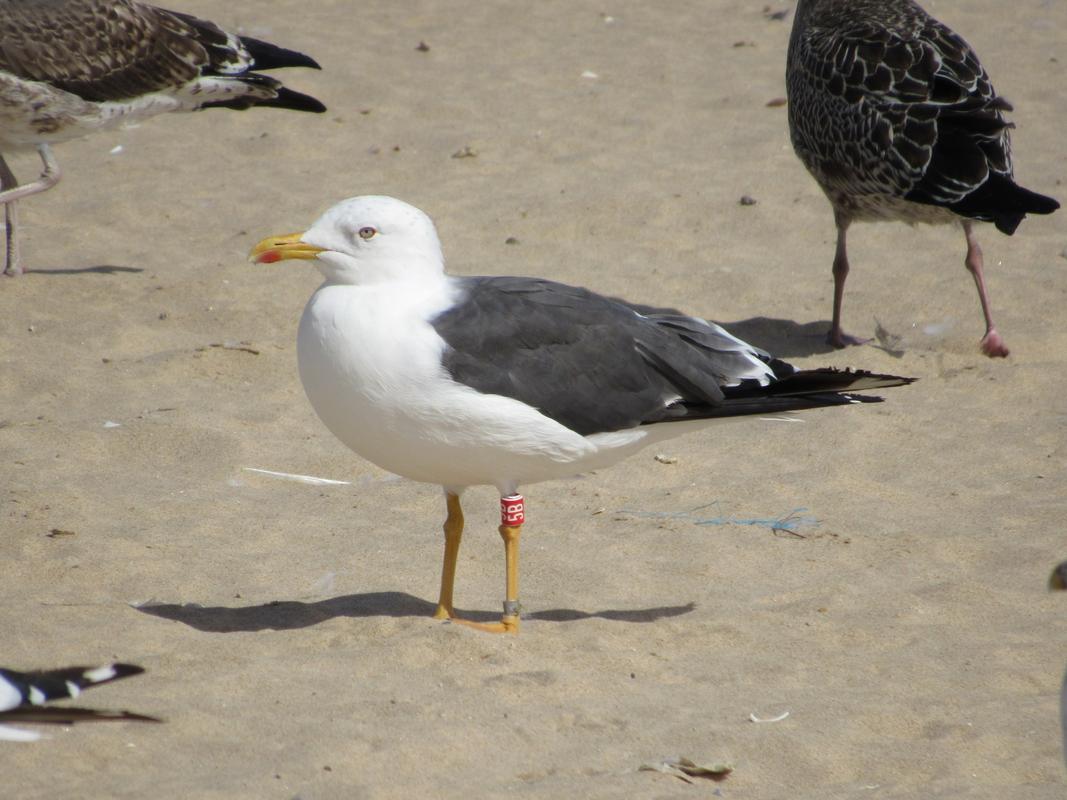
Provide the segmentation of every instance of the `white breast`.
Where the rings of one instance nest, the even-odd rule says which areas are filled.
[[[496,395],[485,395],[452,381],[440,363],[445,344],[428,321],[452,304],[454,293],[447,283],[427,286],[394,284],[363,286],[325,284],[312,296],[301,319],[298,338],[298,360],[301,379],[312,406],[331,432],[358,454],[385,469],[412,479],[458,488],[476,484],[506,485],[569,476],[581,471],[580,462],[598,450],[593,443],[520,402]]]

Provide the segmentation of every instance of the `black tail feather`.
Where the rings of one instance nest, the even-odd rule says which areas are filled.
[[[1052,198],[1021,187],[1008,177],[997,173],[991,173],[988,180],[976,190],[949,207],[958,214],[983,221],[993,222],[1000,231],[1008,235],[1013,234],[1026,214],[1051,214],[1060,207],[1059,202]]]
[[[819,369],[798,371],[784,377],[767,387],[746,391],[741,387],[731,387],[723,390],[729,399],[735,392],[738,397],[749,394],[755,395],[789,397],[838,392],[853,392],[907,385],[916,379],[859,370],[823,368]]]
[[[680,403],[672,408],[673,413],[664,421],[722,418],[764,414],[776,414],[822,407],[864,403],[883,402],[883,397],[856,394],[852,392],[908,385],[917,379],[884,374],[828,368],[798,371],[768,386],[761,386],[755,381],[746,381],[738,386],[724,388],[725,399],[722,404]]]
[[[689,404],[684,404],[685,413],[672,419],[709,419],[785,413],[824,407],[864,403],[879,403],[885,400],[879,396],[870,396],[841,393],[816,393],[799,396],[773,396],[728,398],[723,404],[717,406]]]

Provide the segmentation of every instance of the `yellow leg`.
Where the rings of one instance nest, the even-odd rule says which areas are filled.
[[[503,617],[499,623],[479,623],[458,618],[455,613],[453,602],[454,581],[464,522],[459,496],[446,491],[447,516],[444,524],[445,546],[439,598],[433,617],[466,625],[486,632],[503,633],[518,633],[519,624],[518,581],[518,547],[522,524],[524,520],[523,498],[518,494],[500,498],[503,524],[498,528],[505,545],[506,567],[506,594]]]
[[[506,599],[504,605],[504,614],[500,623],[507,632],[518,633],[519,624],[518,579],[518,554],[521,525],[512,526],[502,525],[498,529],[505,543],[506,569]]]
[[[439,602],[433,615],[435,619],[454,619],[453,592],[455,575],[464,522],[459,496],[451,493],[446,493],[447,517],[444,525],[445,547],[440,589]]]
[[[453,614],[441,615],[441,605],[435,614],[435,618],[447,618],[451,621],[486,632],[495,633],[508,633],[517,634],[519,627],[518,578],[518,549],[521,525],[514,526],[500,525],[499,532],[505,543],[506,569],[506,599],[504,605],[504,613],[499,623],[481,623],[459,618]]]

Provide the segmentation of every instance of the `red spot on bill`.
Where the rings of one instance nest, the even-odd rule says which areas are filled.
[[[283,260],[278,250],[271,249],[257,255],[256,260],[257,263],[274,263]]]

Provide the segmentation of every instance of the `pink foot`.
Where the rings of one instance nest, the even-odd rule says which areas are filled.
[[[1000,358],[1007,357],[1010,352],[998,332],[994,329],[990,329],[982,339],[980,343],[980,350],[987,356],[993,358]]]
[[[860,338],[847,334],[842,330],[832,330],[827,335],[826,340],[828,344],[837,349],[842,349],[849,346],[863,345],[870,342],[871,338]]]

